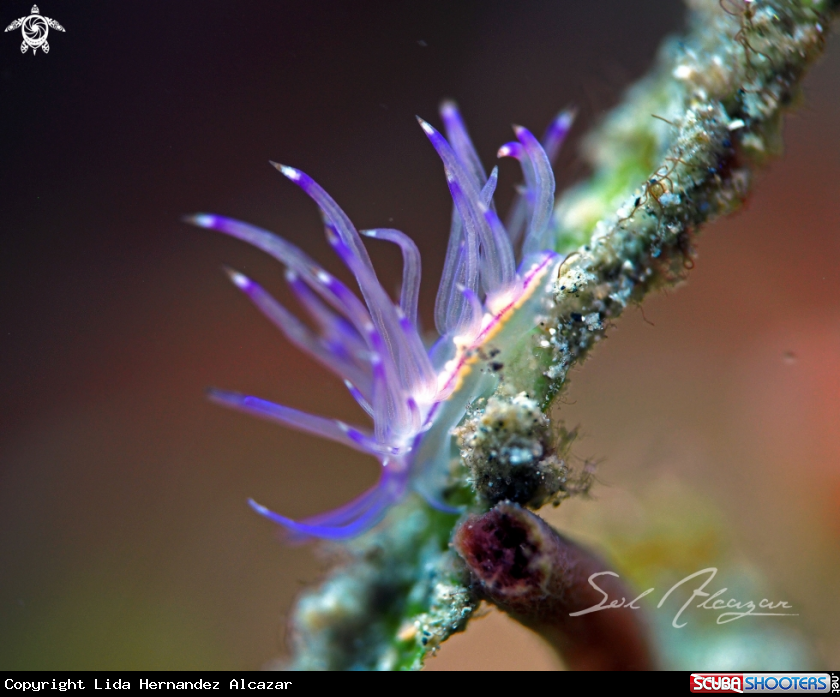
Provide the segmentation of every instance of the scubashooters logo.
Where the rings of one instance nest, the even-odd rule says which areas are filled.
[[[829,673],[692,673],[690,677],[690,692],[695,693],[772,693],[793,694],[826,693],[830,692],[832,681]]]
[[[23,39],[20,49],[22,53],[26,53],[31,47],[34,56],[39,48],[47,55],[50,49],[47,39],[50,28],[62,32],[66,30],[55,20],[41,15],[37,5],[33,5],[30,15],[13,21],[5,30],[6,33],[21,27]]]

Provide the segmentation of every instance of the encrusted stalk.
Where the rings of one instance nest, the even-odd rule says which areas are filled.
[[[544,638],[560,655],[571,670],[649,670],[656,667],[643,615],[633,601],[636,596],[597,555],[563,537],[537,516],[515,504],[501,502],[487,513],[466,518],[455,531],[452,545],[465,562],[474,579],[474,590]],[[592,611],[604,603],[606,597],[613,603],[621,601],[621,606]]]
[[[584,152],[594,171],[590,179],[562,194],[555,211],[559,251],[568,254],[540,323],[541,331],[531,338],[533,350],[523,350],[507,375],[517,388],[527,391],[547,408],[564,383],[569,368],[584,357],[628,304],[640,302],[648,292],[683,280],[693,265],[693,241],[705,223],[739,209],[748,195],[756,169],[781,150],[782,115],[795,104],[804,72],[822,52],[836,2],[763,0],[743,5],[750,14],[728,15],[715,0],[690,0],[691,26],[688,35],[665,40],[654,71],[629,90],[626,98],[585,141]]]

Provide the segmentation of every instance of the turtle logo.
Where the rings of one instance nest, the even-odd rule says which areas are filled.
[[[40,47],[45,54],[49,52],[49,45],[47,41],[47,36],[50,28],[63,32],[66,31],[59,23],[52,19],[41,15],[37,5],[33,5],[30,15],[13,21],[4,31],[8,32],[21,27],[23,38],[21,46],[21,52],[26,53],[29,47],[34,55]]]

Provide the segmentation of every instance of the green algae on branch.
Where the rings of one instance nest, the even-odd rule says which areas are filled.
[[[568,255],[550,292],[529,324],[536,329],[524,335],[500,372],[498,389],[471,409],[460,435],[461,478],[454,488],[471,500],[473,510],[484,510],[495,501],[487,485],[504,473],[507,492],[547,501],[563,491],[560,483],[566,475],[559,461],[546,464],[548,423],[535,416],[535,407],[547,414],[574,363],[584,358],[628,304],[641,301],[648,292],[682,280],[693,265],[692,241],[703,224],[739,208],[748,194],[755,169],[780,150],[782,115],[795,101],[805,71],[821,55],[830,22],[840,5],[840,0],[725,0],[690,0],[690,29],[683,37],[666,39],[652,73],[628,91],[625,99],[586,140],[585,153],[594,171],[590,179],[563,194],[553,214],[558,251]],[[345,546],[349,558],[316,589],[306,592],[298,601],[290,627],[294,667],[302,669],[418,669],[451,633],[463,630],[478,601],[465,571],[448,545],[458,517],[433,510],[414,497],[393,508],[382,526]],[[516,468],[499,469],[507,462],[477,434],[488,408],[505,415],[504,423],[531,423],[535,427],[493,437],[533,456],[529,461],[546,470],[518,469],[525,481],[518,487]]]
[[[436,649],[444,639],[463,628],[476,606],[476,600],[467,586],[468,579],[447,548],[457,517],[434,511],[413,496],[395,508],[379,528],[345,545],[339,550],[346,558],[318,588],[304,592],[299,598],[289,627],[290,641],[294,654],[290,668],[301,670],[385,670],[420,669],[427,653]]]
[[[609,320],[618,316],[630,302],[638,302],[649,291],[681,280],[693,265],[692,241],[703,224],[737,209],[748,195],[755,168],[780,151],[782,115],[795,101],[804,72],[822,53],[829,24],[838,2],[771,0],[727,3],[742,8],[740,13],[725,12],[718,0],[691,0],[691,25],[687,36],[666,40],[652,73],[632,88],[625,99],[585,141],[585,154],[594,171],[590,179],[565,193],[557,204],[555,219],[559,251],[569,253],[533,344],[536,356],[526,356],[516,375],[518,387],[531,390],[546,407],[561,388],[570,367],[604,336]],[[534,385],[535,370],[543,377]]]

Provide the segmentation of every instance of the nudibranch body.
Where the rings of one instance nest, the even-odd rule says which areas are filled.
[[[378,483],[353,501],[337,509],[295,522],[251,500],[252,508],[282,526],[295,538],[343,539],[362,533],[380,521],[389,507],[414,488],[436,507],[448,509],[441,499],[452,450],[452,430],[463,417],[468,404],[494,386],[496,378],[482,368],[478,356],[489,341],[503,347],[505,333],[521,334],[522,328],[513,329],[515,314],[552,280],[560,258],[550,250],[549,227],[554,201],[554,179],[550,165],[571,125],[572,112],[563,112],[554,120],[541,143],[526,128],[514,127],[517,140],[501,147],[499,156],[513,156],[521,162],[525,183],[505,227],[498,217],[493,200],[498,169],[487,176],[455,105],[449,101],[440,108],[447,139],[425,121],[417,119],[442,160],[454,206],[448,247],[435,307],[435,323],[441,338],[427,351],[418,330],[417,307],[422,262],[416,245],[406,234],[394,229],[357,230],[339,206],[312,178],[295,168],[274,164],[280,172],[303,189],[320,207],[329,243],[356,279],[361,298],[290,242],[264,230],[220,215],[196,214],[187,220],[201,227],[216,230],[254,245],[285,265],[288,285],[320,331],[314,332],[252,280],[238,272],[228,271],[232,281],[291,341],[337,375],[374,424],[372,430],[309,414],[255,397],[213,389],[209,396],[217,403],[344,444],[378,459],[382,467]],[[403,258],[402,288],[398,302],[394,302],[380,284],[361,235],[398,244]],[[521,262],[517,270],[514,249],[521,246]]]

